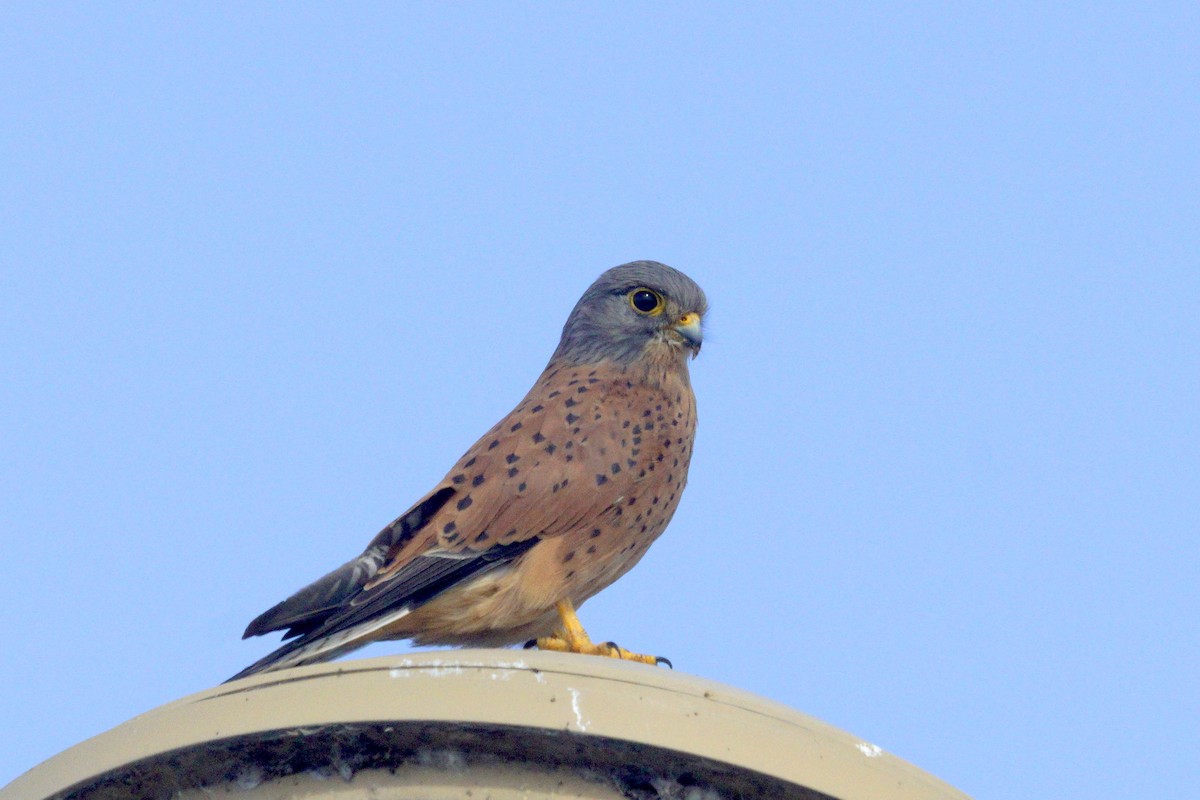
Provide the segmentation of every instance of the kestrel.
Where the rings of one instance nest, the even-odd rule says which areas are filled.
[[[543,373],[517,407],[480,438],[428,494],[382,530],[360,555],[260,615],[249,624],[243,638],[285,629],[285,643],[229,680],[263,671],[326,661],[379,639],[407,639],[418,645],[503,646],[536,639],[538,647],[656,663],[656,657],[633,654],[609,644],[592,644],[574,610],[633,567],[668,524],[685,488],[696,423],[696,408],[686,360],[700,351],[706,300],[701,288],[681,272],[654,261],[636,261],[607,270],[586,290],[566,321],[560,341]]]

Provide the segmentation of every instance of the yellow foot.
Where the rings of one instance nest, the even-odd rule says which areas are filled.
[[[651,665],[664,663],[670,666],[670,662],[665,658],[629,652],[611,642],[600,644],[593,643],[579,621],[573,606],[569,600],[563,600],[556,603],[562,624],[562,629],[552,636],[535,639],[537,649],[561,652],[569,652],[615,658]]]

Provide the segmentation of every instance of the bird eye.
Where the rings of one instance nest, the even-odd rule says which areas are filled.
[[[628,294],[630,304],[637,312],[647,315],[655,315],[663,312],[664,304],[662,296],[655,291],[645,288],[637,288]]]

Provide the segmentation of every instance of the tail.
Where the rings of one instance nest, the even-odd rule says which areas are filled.
[[[492,547],[482,552],[429,552],[418,556],[384,580],[360,591],[353,599],[327,614],[318,627],[309,628],[298,637],[235,675],[232,680],[263,671],[326,661],[388,635],[387,628],[427,602],[458,585],[510,564],[539,543],[539,536]],[[343,570],[353,567],[351,561]]]
[[[292,639],[228,680],[235,680],[261,671],[327,661],[366,644],[370,634],[410,613],[414,605],[398,597],[394,608],[381,608],[378,614],[368,619],[355,619],[348,624],[330,628],[329,621],[344,615],[389,558],[427,524],[455,493],[453,487],[442,487],[427,496],[381,531],[362,554],[295,593],[258,616],[246,627],[243,639],[285,629],[284,639]]]
[[[358,625],[325,635],[318,634],[302,636],[283,645],[226,680],[225,684],[259,672],[287,668],[328,661],[363,646],[370,641],[370,634],[408,615],[413,608],[407,605],[386,614],[363,622]]]

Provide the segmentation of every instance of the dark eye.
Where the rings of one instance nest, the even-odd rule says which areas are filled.
[[[639,288],[630,292],[628,296],[631,306],[640,313],[648,315],[661,313],[663,309],[663,298],[658,293],[646,288]]]

